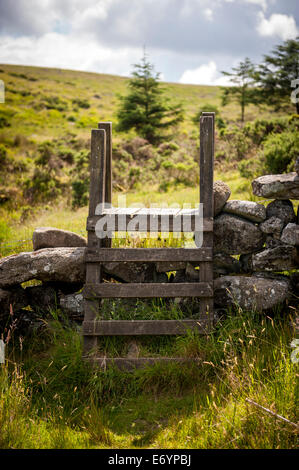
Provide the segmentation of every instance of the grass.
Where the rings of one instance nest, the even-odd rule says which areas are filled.
[[[238,311],[238,316],[231,312],[222,322],[221,326],[206,339],[197,335],[177,337],[159,346],[153,338],[150,346],[165,354],[173,349],[182,356],[202,358],[200,364],[186,367],[174,364],[165,366],[159,365],[127,373],[111,368],[104,372],[90,368],[81,361],[81,336],[77,329],[59,320],[55,311],[42,331],[30,337],[24,337],[20,343],[8,344],[8,360],[0,372],[0,448],[232,448],[296,448],[298,436],[293,427],[260,411],[244,400],[249,398],[296,423],[296,405],[298,398],[297,365],[290,361],[290,342],[294,334],[287,317],[278,317],[274,320],[257,314]],[[107,348],[112,351],[115,344],[107,339]]]

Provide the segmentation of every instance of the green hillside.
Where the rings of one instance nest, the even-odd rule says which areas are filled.
[[[40,141],[52,137],[62,137],[69,133],[85,138],[89,137],[90,128],[96,125],[98,121],[115,120],[115,112],[117,101],[117,94],[125,94],[128,79],[117,76],[67,70],[0,64],[0,78],[4,81],[6,89],[5,105],[1,105],[1,115],[9,117],[10,129],[5,129],[5,136],[12,139],[18,134]],[[170,83],[165,83],[164,85],[170,98],[182,102],[185,110],[185,120],[180,131],[191,131],[191,118],[199,108],[208,103],[221,107],[221,92],[220,87],[196,85],[186,85]],[[233,103],[221,110],[223,117],[232,121],[238,119],[240,110],[237,105]],[[254,106],[250,106],[246,119],[251,120],[261,115]],[[261,114],[265,117],[270,117],[271,113],[265,111]],[[3,129],[1,129],[1,139],[3,139]]]

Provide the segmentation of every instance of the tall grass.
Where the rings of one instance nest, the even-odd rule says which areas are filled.
[[[81,361],[82,344],[80,331],[75,327],[59,320],[56,311],[41,332],[8,345],[8,358],[0,373],[0,448],[84,448],[97,447],[126,448],[149,447],[176,448],[295,448],[298,442],[295,427],[271,416],[245,401],[249,398],[296,423],[296,406],[298,402],[297,365],[292,363],[290,343],[295,334],[287,317],[267,318],[256,313],[239,311],[237,315],[230,313],[213,333],[206,337],[191,333],[161,342],[153,338],[142,343],[143,353],[175,354],[184,357],[196,357],[200,362],[185,366],[174,364],[163,365],[159,364],[132,372],[122,372],[112,367],[104,371],[92,368]],[[105,345],[107,354],[114,351],[115,341],[108,338]]]

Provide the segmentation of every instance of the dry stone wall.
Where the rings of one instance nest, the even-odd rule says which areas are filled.
[[[258,178],[252,182],[253,194],[262,198],[261,202],[229,200],[231,192],[227,184],[219,181],[214,184],[214,289],[216,309],[236,304],[245,309],[269,310],[286,301],[298,302],[299,294],[299,233],[298,216],[290,199],[299,199],[299,177],[296,172],[282,175],[269,175]],[[26,252],[0,259],[0,325],[4,325],[12,312],[21,314],[28,323],[35,314],[39,317],[50,308],[59,307],[75,320],[82,320],[83,310],[83,297],[80,291],[85,281],[85,270],[84,257],[86,242],[84,238],[73,233],[49,227],[36,228],[33,237],[34,252]],[[123,282],[198,282],[198,272],[196,263],[171,262],[141,264],[133,263],[107,263],[103,265],[104,277],[108,282],[112,279]],[[20,284],[33,279],[42,281],[42,285],[23,288]],[[26,309],[30,304],[31,310]],[[267,198],[272,200],[269,204]]]

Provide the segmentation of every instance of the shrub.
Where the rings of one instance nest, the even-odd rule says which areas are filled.
[[[2,144],[0,144],[0,163],[1,167],[4,166],[7,160],[7,151],[6,147]]]
[[[90,104],[89,104],[88,100],[84,99],[73,99],[72,102],[74,105],[79,107],[80,108],[86,109],[90,108]]]
[[[62,100],[61,100],[59,96],[47,96],[43,98],[41,102],[41,106],[44,107],[49,110],[65,111],[68,109],[68,105],[66,101]]]
[[[299,132],[297,131],[294,132],[288,131],[278,134],[272,134],[265,140],[264,145],[262,156],[265,162],[265,169],[272,173],[282,173],[288,171],[292,171],[295,159],[298,155],[299,141]]]
[[[30,202],[44,202],[55,199],[62,194],[63,185],[56,176],[50,173],[47,168],[36,168],[32,177],[28,177],[24,182],[24,195],[26,199]]]
[[[243,129],[244,135],[251,138],[253,142],[258,145],[271,133],[280,133],[287,129],[288,125],[288,118],[277,118],[270,120],[262,119],[258,119],[252,122],[246,124]]]
[[[72,206],[75,208],[82,207],[88,204],[88,198],[89,200],[88,192],[89,186],[88,181],[84,180],[78,179],[72,182]]]

